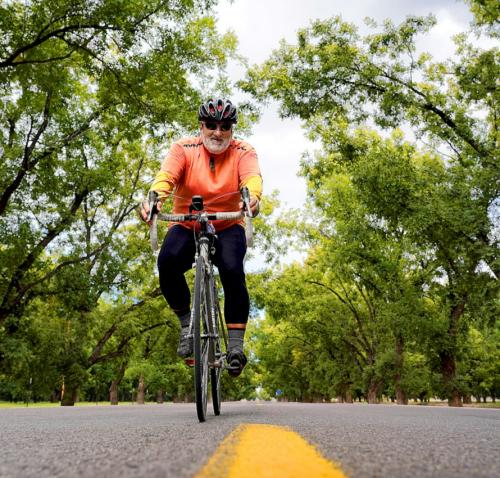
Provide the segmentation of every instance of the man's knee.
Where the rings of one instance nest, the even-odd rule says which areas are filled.
[[[169,248],[162,248],[158,256],[157,262],[159,270],[175,269],[179,267],[180,263],[180,255],[175,253],[176,252]]]
[[[219,271],[221,279],[223,282],[232,286],[245,285],[245,275],[244,271],[243,264],[234,263],[232,264],[225,264],[224,267],[219,267]]]
[[[165,271],[179,271],[183,273],[191,267],[194,254],[194,245],[188,235],[188,233],[181,228],[177,228],[173,227],[168,233],[158,256],[157,264],[160,272]]]

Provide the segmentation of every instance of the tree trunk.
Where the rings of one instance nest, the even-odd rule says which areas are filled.
[[[463,404],[471,404],[472,402],[472,398],[470,394],[465,394],[467,395],[463,395],[462,400],[463,400]]]
[[[378,386],[379,386],[378,382],[375,378],[371,378],[368,390],[368,403],[371,404],[377,404],[378,402],[377,391],[378,393]]]
[[[396,389],[396,403],[399,405],[408,405],[408,399],[406,394],[403,390],[399,389]]]
[[[51,403],[55,403],[61,401],[61,395],[60,391],[56,390],[53,390],[50,397],[50,401]]]
[[[119,369],[116,377],[111,383],[109,391],[109,397],[111,405],[118,405],[118,396],[119,386],[124,376],[125,371],[127,363],[123,362]]]
[[[109,396],[110,404],[113,405],[118,405],[118,385],[119,385],[117,380],[113,380],[111,383],[109,390]]]
[[[403,353],[404,345],[403,338],[400,334],[396,336],[395,345],[396,360],[395,367],[395,380],[396,402],[399,405],[407,405],[408,401],[406,393],[403,389],[401,383],[403,371],[404,363],[404,357]]]
[[[349,388],[345,393],[345,403],[349,403],[351,404],[353,403],[353,399],[351,390]]]
[[[350,387],[350,383],[347,381],[341,383],[340,388],[340,392],[338,396],[337,401],[340,403],[353,403],[353,399],[352,394]]]
[[[137,392],[137,404],[144,405],[145,403],[145,384],[144,377],[141,373],[141,375],[139,378],[139,382]]]
[[[466,299],[466,295],[455,305],[451,311],[448,332],[448,338],[449,342],[448,347],[439,354],[443,381],[448,398],[448,405],[455,407],[462,407],[461,394],[455,381],[456,375],[456,358],[455,351],[459,322],[460,317],[463,315],[465,309]]]
[[[77,402],[78,398],[78,386],[75,386],[71,387],[66,387],[64,394],[61,398],[61,406],[74,406],[75,402]]]
[[[455,383],[456,364],[455,355],[447,351],[440,352],[441,371],[443,378],[444,383],[448,398],[448,405],[454,407],[462,407],[461,395]]]
[[[164,402],[164,391],[163,389],[159,389],[157,393],[157,403],[159,404],[163,404]]]

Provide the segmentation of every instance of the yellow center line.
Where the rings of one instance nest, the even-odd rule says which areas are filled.
[[[341,471],[339,466],[326,459],[310,444],[299,435],[288,428],[279,426],[258,424],[244,424],[239,426],[225,438],[214,454],[194,478],[222,477],[227,478],[270,478],[274,477],[287,478],[346,478],[345,474]]]

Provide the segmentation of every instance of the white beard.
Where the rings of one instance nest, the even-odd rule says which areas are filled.
[[[205,147],[210,153],[215,155],[223,153],[227,150],[231,141],[232,137],[224,138],[217,140],[214,138],[209,138],[205,136],[202,131],[201,137],[203,143]]]

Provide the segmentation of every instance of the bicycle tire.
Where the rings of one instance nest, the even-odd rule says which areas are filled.
[[[210,316],[211,320],[210,325],[211,338],[209,358],[214,362],[214,366],[210,368],[211,395],[212,399],[214,415],[216,416],[220,415],[221,409],[221,377],[223,356],[222,345],[219,328],[223,324],[222,320],[221,311],[219,305],[216,284],[213,274],[208,277],[209,286],[207,292],[207,299],[210,312]]]
[[[222,351],[218,328],[219,328],[220,317],[219,316],[220,310],[217,304],[217,289],[216,289],[214,277],[212,276],[210,280],[210,286],[209,301],[210,309],[214,314],[212,320],[213,335],[214,339],[212,343],[214,361],[221,363],[222,359]],[[221,369],[220,367],[215,367],[210,370],[211,392],[214,415],[216,416],[220,415],[221,407],[221,389],[220,385]]]
[[[210,378],[211,382],[212,400],[213,405],[214,415],[219,416],[221,411],[221,393],[220,380],[221,368],[212,368],[210,371],[211,376]]]
[[[194,306],[193,343],[195,364],[194,365],[194,378],[196,405],[198,418],[200,422],[204,422],[206,418],[208,387],[208,358],[209,346],[208,329],[207,324],[209,311],[207,302],[206,283],[206,277],[204,259],[200,256],[197,260],[196,267],[193,308]]]

